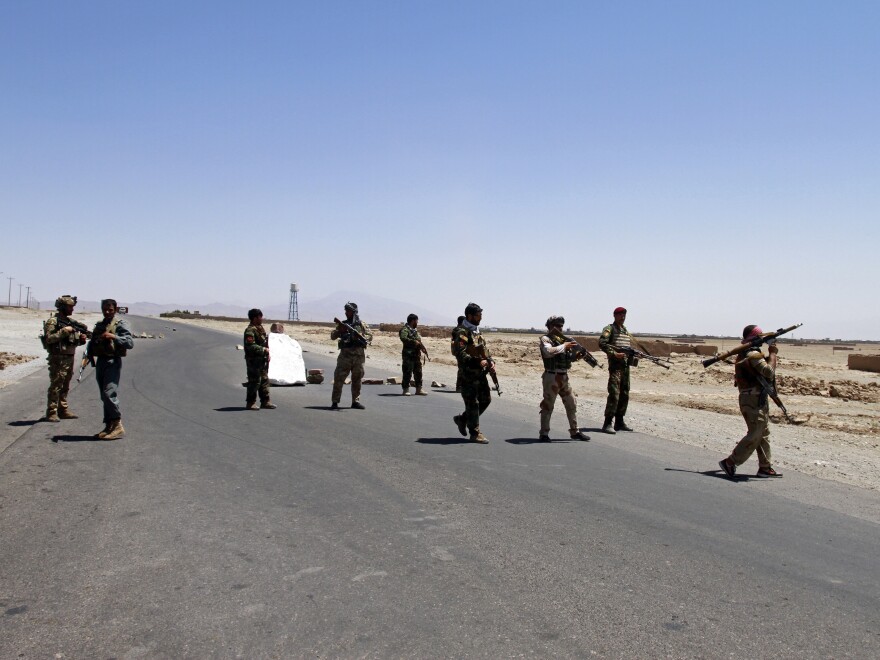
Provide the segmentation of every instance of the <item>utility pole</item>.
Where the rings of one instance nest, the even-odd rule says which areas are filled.
[[[29,308],[29,299],[30,289],[33,287],[27,286],[26,289],[27,289],[26,304],[26,308],[30,309]]]
[[[18,305],[19,309],[21,306],[21,292],[22,288],[24,285],[22,284],[18,284],[19,288]]]
[[[11,306],[11,281],[15,278],[11,277],[6,277],[9,281],[8,295],[8,299],[7,306]]]

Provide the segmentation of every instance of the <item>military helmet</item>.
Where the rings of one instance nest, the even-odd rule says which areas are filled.
[[[351,311],[355,313],[359,312],[358,311],[358,307],[356,303],[350,301],[345,303],[344,308],[347,311]]]
[[[550,316],[547,320],[545,324],[548,328],[556,326],[564,327],[565,323],[564,317],[560,315],[559,316],[553,315],[555,316]]]
[[[467,316],[471,315],[475,315],[480,313],[484,310],[477,304],[471,301],[466,307],[464,311],[465,315]]]
[[[77,297],[66,294],[61,296],[56,299],[55,304],[56,309],[61,310],[69,306],[75,306],[77,303]]]

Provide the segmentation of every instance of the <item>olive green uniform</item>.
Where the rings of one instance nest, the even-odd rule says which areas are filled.
[[[268,334],[262,325],[251,324],[245,329],[243,337],[247,377],[246,406],[255,405],[258,394],[262,406],[270,403],[270,396],[268,370],[269,364]]]

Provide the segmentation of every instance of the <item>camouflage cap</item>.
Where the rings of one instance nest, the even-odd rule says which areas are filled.
[[[565,324],[565,320],[563,316],[559,315],[558,316],[554,315],[549,317],[545,323],[546,327],[550,327],[557,326],[563,327]]]
[[[77,303],[77,297],[66,294],[61,296],[56,299],[55,304],[56,309],[61,309],[67,306],[75,306]]]

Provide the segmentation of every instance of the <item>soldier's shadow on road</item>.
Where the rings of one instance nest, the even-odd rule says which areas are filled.
[[[350,409],[350,406],[340,406],[336,409],[334,409],[329,405],[324,406],[303,406],[304,409],[319,410],[326,411],[330,411],[337,412],[344,409]]]
[[[702,471],[681,469],[677,468],[665,468],[664,471],[691,473],[721,479],[725,481],[742,482],[747,482],[754,478],[747,475],[735,475],[732,480],[727,476],[725,472],[719,469]],[[755,479],[760,480],[760,478]]]
[[[103,442],[103,439],[95,437],[94,435],[57,435],[52,437],[52,442],[55,443],[80,442]]]
[[[557,439],[552,439],[551,442],[545,442],[536,438],[511,438],[505,440],[505,442],[516,445],[541,444],[564,444],[573,443],[574,441],[570,439],[559,438]]]
[[[246,411],[248,409],[244,406],[228,406],[214,409],[215,411],[220,412]]]
[[[36,420],[23,420],[8,422],[8,426],[18,427],[35,425],[42,420],[38,419]]]
[[[415,441],[423,444],[444,445],[467,444],[477,444],[468,438],[462,437],[441,437],[439,438],[419,438]]]

